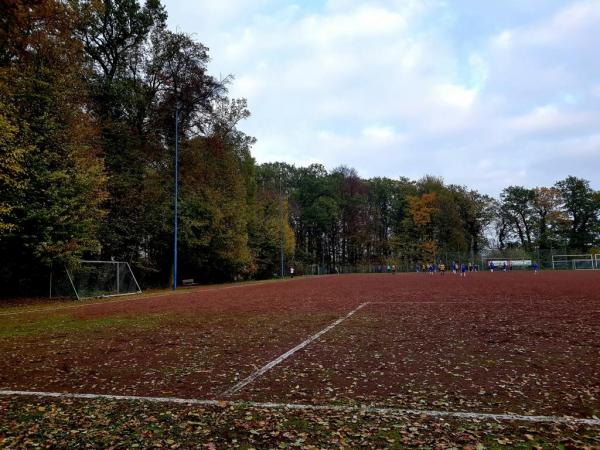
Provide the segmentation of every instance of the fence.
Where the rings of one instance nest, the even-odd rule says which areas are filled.
[[[506,262],[507,267],[513,270],[530,270],[535,262],[541,269],[554,270],[571,270],[600,269],[600,254],[578,254],[563,248],[556,250],[538,250],[531,252],[515,249],[504,251],[487,251],[480,254],[471,255],[466,253],[454,252],[436,252],[434,261],[419,261],[406,258],[389,258],[380,263],[346,264],[296,264],[297,274],[315,275],[357,273],[387,273],[394,264],[398,272],[414,272],[418,270],[423,271],[423,266],[432,263],[438,264],[444,263],[449,270],[453,262],[458,264],[469,263],[481,270],[487,268],[489,261],[494,261],[496,268],[502,268],[502,263]]]

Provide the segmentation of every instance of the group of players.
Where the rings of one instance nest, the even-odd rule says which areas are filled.
[[[466,263],[458,263],[454,261],[450,264],[450,268],[453,274],[459,273],[461,277],[465,277],[467,272],[478,272],[478,266],[470,262]],[[425,272],[431,275],[435,273],[439,273],[443,276],[446,272],[446,266],[442,261],[438,264],[432,263],[419,265],[417,264],[415,268],[416,272]]]
[[[416,265],[415,269],[417,273],[422,272],[432,275],[435,273],[439,273],[443,276],[446,272],[446,266],[441,260],[439,264],[432,263],[426,264]],[[461,277],[465,277],[467,272],[478,272],[478,266],[470,262],[466,263],[458,263],[454,261],[450,265],[450,269],[454,275],[455,274],[459,273]],[[498,270],[505,272],[512,270],[512,265],[503,262],[502,266],[498,267]],[[488,270],[493,273],[497,268],[493,260],[488,263]],[[536,275],[539,269],[538,262],[534,262],[531,267]]]

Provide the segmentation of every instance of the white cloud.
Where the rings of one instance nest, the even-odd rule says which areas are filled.
[[[393,127],[389,126],[372,125],[362,129],[361,134],[365,137],[377,141],[389,141],[394,140],[397,136]]]
[[[514,40],[513,35],[509,30],[505,30],[500,33],[497,36],[493,37],[493,41],[494,45],[501,49],[509,49],[512,45]]]
[[[406,15],[381,7],[361,6],[355,10],[345,13],[335,14],[330,16],[318,15],[311,15],[301,21],[299,31],[303,38],[320,46],[333,46],[338,41],[351,41],[355,43],[361,39],[378,37],[401,32],[406,29],[407,21]]]
[[[517,116],[511,119],[508,124],[508,127],[522,133],[554,132],[554,133],[583,126],[593,127],[597,117],[591,114],[587,114],[579,112],[571,113],[566,113],[562,111],[557,107],[553,105],[545,105],[534,109],[534,110],[523,115]]]
[[[502,8],[486,3],[473,8],[470,1],[414,0],[327,0],[324,5],[310,3],[288,3],[283,0],[239,0],[223,2],[167,0],[168,13],[187,14],[189,30],[211,48],[212,72],[237,75],[230,95],[247,97],[253,116],[240,127],[259,139],[253,152],[259,162],[278,159],[302,165],[319,161],[331,168],[343,164],[354,166],[363,176],[420,176],[427,172],[441,175],[449,182],[464,183],[494,194],[511,182],[535,185],[549,184],[569,174],[590,178],[593,185],[599,168],[597,126],[600,121],[600,60],[596,56],[600,33],[600,2],[596,0],[543,2],[538,0],[530,8],[519,1],[507,1]],[[184,4],[195,6],[185,13]],[[474,9],[480,16],[472,17]]]
[[[468,89],[462,86],[451,84],[441,84],[434,87],[435,98],[444,104],[463,109],[469,108],[473,103],[476,97],[476,91],[472,89]]]

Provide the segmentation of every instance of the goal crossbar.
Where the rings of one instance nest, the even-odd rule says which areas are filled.
[[[561,261],[567,261],[575,259],[583,260],[586,259],[593,259],[594,255],[590,254],[566,254],[562,255],[552,255],[552,259],[554,260]]]

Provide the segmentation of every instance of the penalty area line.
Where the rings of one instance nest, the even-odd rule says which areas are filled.
[[[344,316],[338,319],[328,326],[278,357],[254,372],[246,378],[225,391],[221,395],[228,397],[238,392],[271,369],[285,360],[298,351],[302,349],[353,315],[368,304],[370,303],[368,302],[361,304]]]
[[[123,395],[29,391],[7,390],[0,390],[0,396],[15,396],[67,399],[128,401],[205,406],[217,406],[221,407],[234,406],[262,409],[275,409],[309,411],[340,412],[354,414],[359,413],[386,416],[423,416],[433,418],[502,421],[514,422],[547,423],[574,425],[600,426],[600,419],[565,416],[533,416],[510,413],[499,414],[458,411],[450,411],[407,409],[390,407],[329,405],[325,404],[319,405],[288,403],[241,401],[234,401],[207,399],[200,399],[169,397],[152,397]]]

